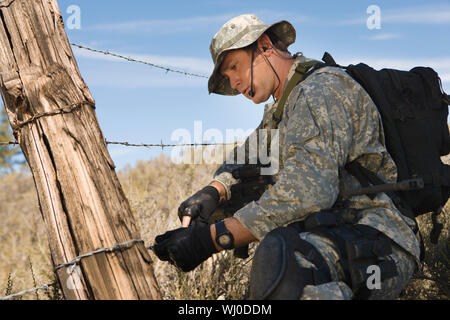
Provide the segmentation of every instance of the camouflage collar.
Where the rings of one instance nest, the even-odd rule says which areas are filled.
[[[307,58],[302,55],[296,58],[290,70],[286,79],[281,98],[273,105],[274,109],[272,117],[272,128],[277,128],[280,121],[281,121],[284,110],[284,106],[290,94],[294,88],[300,82],[303,80],[305,74],[319,61],[312,59]]]

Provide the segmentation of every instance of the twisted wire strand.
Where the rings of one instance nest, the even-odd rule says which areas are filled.
[[[187,72],[185,71],[173,69],[146,61],[141,60],[134,58],[111,52],[108,50],[103,50],[91,48],[80,44],[74,43],[70,43],[70,45],[89,51],[102,54],[107,55],[126,60],[130,62],[140,63],[143,64],[147,65],[151,67],[158,68],[163,70],[167,72],[166,73],[170,72],[182,74],[186,76],[190,76],[209,79],[209,77],[200,74]]]
[[[72,266],[77,264],[83,259],[100,253],[107,252],[112,252],[126,248],[127,249],[128,249],[133,245],[136,243],[142,242],[143,243],[144,241],[140,239],[134,239],[121,243],[115,244],[111,246],[97,249],[97,250],[81,255],[78,256],[73,259],[69,262],[64,263],[57,266],[54,269],[55,272],[60,269],[64,267]]]
[[[54,283],[42,285],[42,286],[26,290],[13,294],[6,296],[0,298],[0,300],[9,300],[17,297],[22,296],[27,294],[36,292],[40,290],[47,290],[51,287],[55,286],[56,284],[56,282],[54,282]]]

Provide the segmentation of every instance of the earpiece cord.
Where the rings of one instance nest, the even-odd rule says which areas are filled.
[[[261,52],[262,55],[271,68],[275,74],[277,78],[278,82],[278,84],[274,91],[272,92],[272,96],[275,102],[278,100],[274,97],[275,92],[279,89],[279,88],[281,84],[281,81],[279,76],[272,64],[270,62],[265,55]],[[260,51],[259,48],[258,50]]]
[[[267,58],[259,49],[256,44],[252,49],[251,64],[251,88],[249,92],[249,96],[253,98],[255,94],[253,84],[253,68],[254,58],[255,48],[260,52],[273,71],[277,78],[278,82],[278,84],[274,91],[271,94],[275,102],[278,100],[274,97],[275,92],[279,89],[279,88],[281,84],[281,80],[278,74],[273,66]],[[288,58],[282,56],[275,47],[273,47],[277,55],[283,58]],[[295,59],[295,58],[296,57],[291,55],[290,58]]]
[[[254,58],[255,46],[252,47],[251,65],[251,88],[249,92],[249,96],[253,98],[255,94],[254,92],[253,83],[253,68]]]

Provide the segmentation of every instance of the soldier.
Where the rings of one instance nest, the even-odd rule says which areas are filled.
[[[259,199],[238,210],[234,216],[212,225],[206,223],[219,204],[230,200],[232,186],[240,182],[230,174],[238,165],[224,163],[217,171],[211,183],[182,203],[179,209],[180,220],[187,217],[193,221],[184,222],[182,228],[170,231],[155,238],[155,252],[160,259],[170,262],[189,272],[216,252],[242,246],[255,241],[260,241],[253,260],[250,282],[250,297],[256,299],[390,299],[398,297],[420,262],[420,244],[415,234],[416,222],[401,213],[387,194],[379,193],[371,197],[364,195],[352,196],[344,202],[339,191],[360,188],[361,184],[347,169],[349,163],[357,163],[375,174],[386,183],[395,182],[397,173],[394,162],[386,150],[381,119],[376,107],[364,89],[341,68],[327,66],[316,70],[305,79],[292,85],[293,76],[302,77],[318,63],[298,53],[292,56],[287,49],[295,40],[296,34],[292,25],[285,20],[268,26],[255,16],[247,14],[233,18],[224,25],[213,38],[210,49],[215,66],[208,84],[210,93],[229,95],[241,94],[256,103],[266,102],[272,95],[274,101],[266,105],[263,119],[258,129],[278,128],[279,158],[279,171],[274,175],[275,183],[266,190]]]

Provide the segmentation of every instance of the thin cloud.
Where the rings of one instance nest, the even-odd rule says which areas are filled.
[[[208,75],[212,70],[213,66],[211,60],[205,59],[181,56],[170,56],[150,55],[116,52],[114,52],[126,57],[131,57],[139,60],[148,62],[166,67],[181,69],[183,71],[199,72]],[[80,58],[100,60],[116,62],[132,63],[117,57],[89,51],[74,46],[73,51],[77,59]]]
[[[94,30],[124,32],[144,32],[142,33],[156,32],[160,33],[162,32],[171,33],[188,32],[197,29],[204,30],[205,26],[214,25],[225,22],[235,16],[231,14],[222,14],[224,15],[202,16],[188,18],[170,19],[139,20],[108,24],[99,24],[88,28]]]
[[[445,6],[425,7],[409,8],[405,10],[397,10],[392,12],[388,12],[384,18],[382,15],[382,20],[389,22],[402,23],[413,23],[436,24],[446,24],[450,23],[450,6],[446,5]]]
[[[450,85],[450,73],[445,73],[447,74],[441,74],[440,76],[443,83],[449,83]]]
[[[368,37],[364,37],[363,39],[379,41],[397,39],[402,37],[403,36],[399,34],[387,33],[380,33],[382,34],[377,34],[373,36]]]
[[[144,89],[167,88],[202,88],[207,92],[207,84],[206,79],[187,77],[175,74],[153,74],[142,69],[131,68],[127,67],[123,68],[112,68],[103,66],[103,67],[96,66],[94,67],[83,68],[81,71],[84,79],[89,87],[131,89]]]
[[[279,12],[265,10],[261,10],[254,13],[265,23],[270,24],[283,20],[289,21],[290,23],[295,24],[318,22],[322,20],[314,17],[290,11],[291,12],[283,12],[279,11]]]
[[[72,48],[76,59],[81,62],[85,62],[80,69],[84,78],[88,85],[93,87],[114,88],[138,88],[142,89],[153,88],[178,88],[182,87],[197,88],[206,88],[207,79],[183,75],[171,72],[167,73],[165,71],[141,64],[126,61],[126,60],[103,54],[88,51],[76,47]],[[196,58],[177,56],[164,56],[132,54],[121,53],[122,55],[183,71],[208,74],[213,69],[208,67],[211,63],[209,60]],[[93,60],[97,63],[88,63]]]
[[[216,29],[232,18],[245,13],[253,13],[266,23],[269,24],[282,20],[287,20],[292,23],[302,23],[316,21],[313,17],[308,16],[291,12],[279,12],[263,10],[254,12],[228,13],[220,15],[204,16],[191,17],[187,18],[165,19],[141,20],[123,22],[107,24],[99,24],[84,29],[89,30],[110,31],[119,32],[135,32],[150,33],[155,32],[160,33],[180,33],[191,32],[197,30],[203,30]]]
[[[392,10],[384,10],[382,5],[380,6],[381,12],[381,24],[386,23],[403,23],[426,24],[450,24],[450,5],[439,5],[437,6],[432,6],[410,7]],[[365,24],[369,15],[364,12],[364,15],[359,18],[341,20],[336,23],[339,25],[356,25]]]

